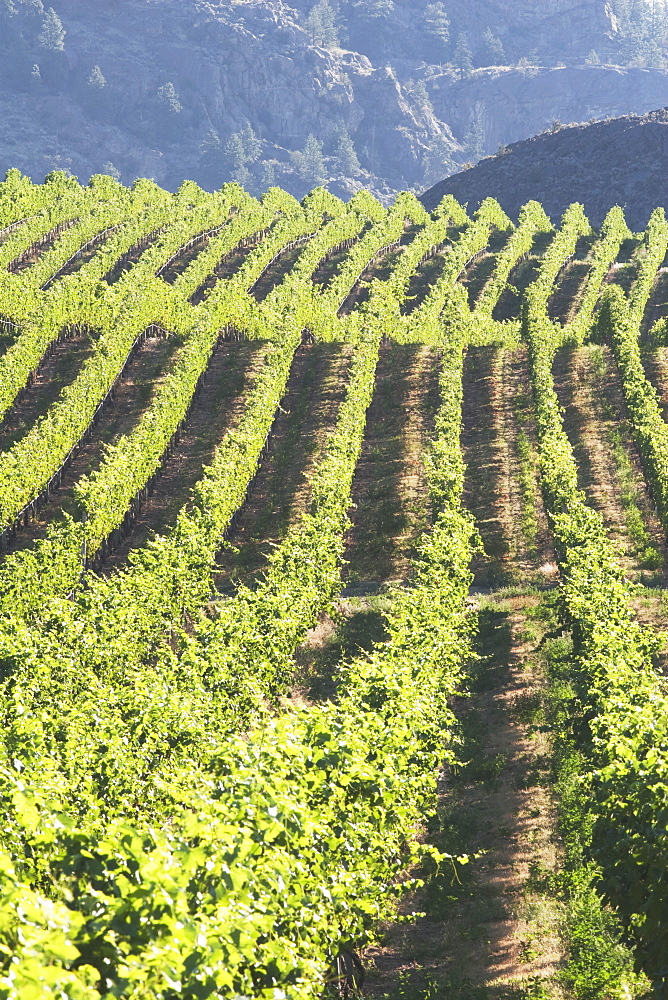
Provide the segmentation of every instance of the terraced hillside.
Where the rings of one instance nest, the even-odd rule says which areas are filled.
[[[666,690],[668,456],[665,273],[668,225],[658,209],[642,233],[631,233],[619,208],[594,232],[578,204],[554,224],[536,202],[525,205],[516,227],[491,198],[471,217],[449,196],[430,215],[411,194],[386,209],[364,191],[345,204],[321,188],[299,202],[275,187],[257,201],[233,183],[210,195],[188,181],[172,196],[145,180],[128,189],[100,175],[86,187],[59,173],[38,187],[12,170],[0,188],[0,610],[2,741],[0,995],[9,998],[312,998],[330,995],[406,998],[635,997],[668,993],[665,819],[668,755]]]

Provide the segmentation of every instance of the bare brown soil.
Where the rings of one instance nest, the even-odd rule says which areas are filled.
[[[518,439],[522,429],[529,442],[535,442],[535,430],[530,418],[531,400],[525,348],[513,353],[491,346],[469,348],[465,359],[462,446],[467,468],[464,502],[474,516],[485,549],[474,558],[473,567],[476,587],[494,587],[528,579],[538,569],[541,581],[548,582],[554,575],[555,561],[535,470],[526,469],[527,489],[533,481],[532,496],[523,497]],[[531,512],[536,519],[530,531],[525,521]]]
[[[512,580],[514,597],[500,590],[470,601],[480,617],[480,660],[471,666],[470,698],[457,700],[454,707],[462,729],[461,766],[445,768],[440,782],[438,814],[423,833],[426,840],[448,854],[474,856],[467,865],[443,863],[440,870],[412,873],[429,876],[426,887],[409,896],[401,913],[423,912],[416,920],[387,926],[380,944],[365,954],[369,970],[364,994],[369,998],[426,997],[453,1000],[493,1000],[534,995],[526,991],[530,983],[543,989],[541,996],[561,997],[555,976],[565,960],[558,908],[535,895],[530,876],[536,868],[549,871],[558,868],[560,852],[550,781],[549,747],[545,733],[533,723],[545,683],[538,648],[544,629],[534,613],[540,597],[530,589],[532,580],[549,587],[556,570],[539,496],[533,498],[540,512],[531,546],[522,532],[520,468],[524,460],[517,447],[522,431],[532,447],[536,445],[525,351],[510,352],[488,348],[470,348],[466,358],[463,443],[467,458],[466,498],[489,554],[477,566],[475,592]]]
[[[266,566],[266,557],[279,542],[307,505],[309,494],[308,476],[326,446],[327,437],[334,427],[339,406],[344,396],[351,353],[350,345],[318,343],[302,345],[297,351],[287,388],[273,427],[269,448],[262,461],[248,497],[229,537],[230,548],[223,549],[219,555],[216,578],[219,588],[234,587],[237,581],[251,582]]]
[[[495,1000],[531,996],[523,989],[530,983],[542,983],[545,997],[561,996],[553,979],[564,958],[557,910],[540,902],[531,889],[530,876],[535,867],[553,872],[558,866],[560,853],[554,808],[549,786],[549,748],[545,737],[531,722],[531,711],[540,700],[544,680],[533,655],[539,634],[527,628],[526,612],[537,599],[498,597],[480,607],[482,664],[472,677],[472,697],[454,705],[462,726],[464,766],[446,769],[442,776],[437,817],[429,826],[428,841],[446,853],[472,857],[467,865],[443,862],[439,873],[432,872],[426,888],[412,895],[402,907],[402,913],[423,912],[416,922],[387,927],[382,943],[366,952],[369,971],[364,995],[371,999],[433,996],[450,1000]]]
[[[47,502],[37,513],[36,518],[20,531],[10,546],[10,551],[25,547],[29,542],[44,536],[48,524],[63,510],[76,517],[80,514],[73,493],[73,487],[83,475],[89,474],[101,464],[105,445],[113,445],[121,436],[130,432],[150,402],[160,382],[169,368],[169,363],[180,342],[175,338],[150,338],[145,340],[130,362],[122,378],[115,388],[113,397],[108,401],[92,431],[62,475],[60,487],[52,491]]]
[[[477,554],[473,567],[476,585],[490,585],[508,581],[511,572],[510,559],[511,546],[510,537],[504,530],[504,515],[508,492],[505,464],[505,448],[499,434],[499,426],[503,418],[499,379],[499,353],[495,347],[470,347],[465,356],[463,382],[464,386],[463,422],[461,443],[467,471],[463,503],[473,514],[484,545],[484,552]]]
[[[244,398],[262,361],[263,353],[262,345],[252,341],[220,342],[211,359],[202,387],[194,400],[184,429],[177,443],[163,460],[159,474],[154,481],[152,489],[131,529],[105,563],[105,568],[114,568],[122,563],[131,549],[141,546],[154,534],[163,533],[175,520],[180,509],[187,501],[194,485],[201,477],[204,466],[212,460],[216,446],[228,430],[237,423],[243,412]]]
[[[629,463],[633,500],[639,511],[652,546],[660,553],[662,565],[666,565],[666,545],[664,533],[656,515],[625,417],[625,409],[620,381],[608,348],[602,348],[606,363],[604,375],[600,376],[592,369],[592,348],[563,348],[557,355],[554,368],[556,393],[565,411],[564,425],[577,460],[580,484],[592,505],[601,512],[610,535],[617,547],[622,564],[630,578],[639,579],[645,572],[638,550],[638,545],[631,533],[628,506],[624,501],[625,485],[620,476],[619,462],[615,458],[611,436],[617,430],[621,436],[621,445]]]
[[[428,507],[426,485],[423,474],[422,455],[433,430],[434,413],[438,403],[438,351],[415,345],[389,344],[381,349],[374,395],[369,411],[365,436],[353,486],[352,526],[346,537],[344,580],[348,588],[372,586],[407,579],[415,538],[428,523]]]
[[[9,410],[0,425],[0,450],[6,451],[20,438],[26,433],[39,417],[43,416],[59,396],[62,390],[76,379],[86,360],[92,355],[94,343],[91,338],[82,334],[59,341],[53,345],[52,351],[44,357],[32,380],[25,388],[16,404]]]

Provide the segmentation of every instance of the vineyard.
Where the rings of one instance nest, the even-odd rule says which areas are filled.
[[[257,200],[232,183],[211,194],[186,181],[174,195],[143,179],[129,188],[98,175],[86,187],[56,171],[39,186],[11,170],[0,187],[0,630],[1,693],[0,996],[8,1000],[202,998],[289,1000],[342,996],[415,999],[668,997],[668,545],[668,222],[658,209],[642,233],[631,233],[618,207],[595,232],[577,203],[553,224],[536,202],[525,205],[515,225],[491,198],[470,215],[448,195],[431,215],[408,193],[387,209],[364,190],[345,203],[319,188],[300,202],[275,187]]]

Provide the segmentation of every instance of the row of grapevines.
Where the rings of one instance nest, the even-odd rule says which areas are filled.
[[[595,243],[592,253],[592,261],[585,291],[574,319],[564,330],[564,339],[581,344],[591,328],[593,314],[599,299],[603,282],[611,266],[617,258],[622,242],[632,235],[627,227],[622,209],[616,205],[608,213],[604,221],[600,239]]]
[[[5,178],[0,184],[0,238],[4,239],[30,217],[41,210],[57,196],[65,179],[63,172],[54,172],[47,177],[44,184],[34,185],[28,176],[23,176],[18,169],[13,168],[7,171]]]
[[[290,299],[303,296],[303,285],[309,281],[319,265],[337,248],[349,248],[359,239],[361,231],[372,222],[379,222],[384,216],[385,212],[380,203],[367,192],[363,191],[356,194],[347,204],[345,213],[339,214],[328,222],[300,255],[297,262],[279,285],[274,288],[264,301],[264,311],[281,310]]]
[[[194,327],[191,317],[190,327],[193,331],[177,356],[172,373],[162,385],[153,402],[135,430],[108,452],[100,468],[91,478],[81,483],[78,492],[86,513],[85,535],[89,554],[94,552],[106,536],[123,521],[129,502],[144,486],[159,464],[161,456],[185,416],[194,388],[201,377],[217,336],[217,330],[199,320]],[[78,579],[81,542],[78,531],[58,529],[62,548],[56,544],[54,536],[38,544],[38,551],[26,560],[19,556],[10,560],[11,571],[6,585],[8,592],[15,594],[26,574],[31,579],[45,552],[51,562],[60,566],[58,586],[61,592],[68,592]],[[226,239],[229,249],[238,236],[255,225],[253,212],[248,213],[226,226],[226,234],[214,240],[214,253],[220,253],[222,239]],[[199,259],[192,262],[174,286],[173,295],[181,301],[199,281],[202,265]],[[265,247],[252,254],[246,263],[242,285],[262,270],[267,254]],[[331,210],[338,207],[328,199],[317,198],[315,192],[307,202],[315,202],[315,210],[321,214],[324,206]],[[45,576],[40,574],[46,586],[46,595],[53,589],[52,573]],[[34,586],[22,586],[30,596],[31,606],[37,597]],[[150,268],[150,261],[143,269]],[[161,318],[164,323],[164,309]]]
[[[323,224],[323,217],[337,217],[346,209],[341,201],[319,187],[305,200],[304,207],[295,202],[296,209],[279,220],[274,228],[255,253],[245,260],[233,277],[224,282],[218,282],[200,307],[206,313],[209,323],[220,328],[229,323],[251,338],[263,338],[267,336],[268,328],[265,315],[253,296],[248,293],[279,254],[295,244],[304,237],[314,237]]]
[[[173,199],[156,198],[152,209],[154,191],[161,190],[149,181],[134,185],[133,194],[142,210],[138,218],[115,233],[77,273],[63,277],[45,293],[23,297],[14,283],[3,289],[3,302],[7,303],[6,312],[20,323],[20,334],[0,360],[0,413],[5,414],[41,360],[48,346],[74,326],[89,330],[100,328],[99,311],[101,297],[107,296],[106,283],[100,281],[110,265],[140,238],[155,229],[163,230],[185,211],[184,196],[191,200],[192,193],[182,191]],[[231,192],[229,200],[236,199],[236,192]]]
[[[488,198],[482,204],[475,214],[474,219],[463,232],[458,240],[449,247],[445,254],[445,263],[439,278],[433,283],[425,299],[408,317],[408,337],[421,339],[423,332],[431,328],[437,330],[439,317],[446,297],[459,276],[470,261],[486,247],[493,229],[506,230],[513,229],[513,224],[494,199]],[[428,341],[430,335],[426,334]]]
[[[210,567],[231,519],[242,501],[255,471],[286,384],[294,351],[299,341],[299,335],[286,329],[280,342],[266,346],[266,360],[249,395],[241,423],[225,435],[195,491],[194,500],[181,511],[169,536],[156,538],[130,558],[130,567],[111,578],[110,584],[90,576],[88,593],[94,595],[97,619],[102,619],[104,605],[110,604],[107,616],[113,629],[118,603],[138,608],[142,623],[149,622],[150,643],[162,632],[164,621],[182,622],[185,612],[194,615],[210,595]],[[36,613],[51,596],[65,596],[76,584],[82,571],[82,553],[85,537],[83,525],[68,520],[52,526],[43,542],[7,557],[0,570],[1,607],[21,617]],[[126,510],[121,506],[114,519],[106,525],[108,531],[121,522]],[[138,637],[134,649],[142,647],[139,621],[131,632]],[[90,486],[86,489],[82,482],[82,490],[98,502]]]
[[[630,294],[629,311],[631,320],[639,325],[642,320],[646,305],[657,277],[657,272],[664,260],[668,249],[668,226],[663,208],[657,208],[653,212],[649,220],[642,244],[642,255],[636,279]]]
[[[0,246],[0,274],[5,281],[7,271],[16,265],[38,244],[46,240],[56,230],[76,224],[80,216],[85,215],[107,202],[112,191],[112,200],[127,201],[127,189],[110,179],[96,175],[87,187],[82,187],[73,179],[58,184],[56,197],[49,197],[41,209],[10,234]]]
[[[425,225],[405,249],[391,275],[382,282],[375,282],[374,288],[378,291],[382,288],[385,299],[392,298],[396,303],[397,316],[401,315],[401,308],[405,302],[410,280],[414,273],[429,256],[447,243],[449,232],[452,226],[465,226],[469,221],[467,216],[452,196],[445,196],[439,206],[434,218]]]
[[[444,250],[445,263],[440,276],[432,285],[423,302],[411,312],[405,313],[406,298],[399,312],[403,314],[396,318],[396,300],[386,299],[383,308],[388,309],[396,326],[394,337],[402,342],[418,342],[436,345],[440,340],[441,314],[445,304],[454,292],[457,280],[468,263],[480,253],[488,243],[491,232],[496,227],[503,229],[512,228],[512,224],[493,199],[487,199],[477,211],[473,221],[468,223],[455,242]],[[448,212],[453,209],[448,199]],[[379,286],[378,291],[383,299],[382,290]]]
[[[163,455],[185,420],[196,389],[204,374],[219,335],[218,329],[206,321],[206,316],[193,319],[192,308],[186,313],[184,306],[192,290],[199,285],[202,274],[212,260],[230,251],[243,239],[249,237],[262,220],[268,221],[267,210],[259,206],[256,211],[251,210],[232,219],[218,236],[211,240],[204,261],[201,255],[189,265],[172,287],[169,301],[155,318],[162,324],[177,327],[176,318],[181,317],[181,330],[186,339],[176,356],[170,372],[158,389],[150,405],[133,431],[107,450],[104,460],[97,470],[78,484],[76,494],[85,512],[87,551],[93,554],[116,527],[122,523],[131,501],[144,487],[160,465]],[[246,273],[253,268],[257,274],[264,266],[266,251],[264,247],[250,255]]]
[[[404,232],[407,219],[416,225],[430,218],[414,196],[401,194],[390,209],[350,250],[343,263],[325,286],[305,288],[304,295],[310,294],[308,327],[316,339],[337,340],[345,326],[338,318],[338,312],[350,294],[352,288],[371,262],[390,247],[397,246]]]
[[[511,235],[506,245],[497,258],[494,272],[483,288],[475,304],[476,319],[491,321],[493,311],[506,286],[511,272],[521,258],[528,254],[533,244],[536,234],[550,231],[552,227],[551,223],[540,204],[531,200],[521,209],[517,228]]]
[[[234,598],[219,602],[218,612],[212,621],[204,620],[197,633],[197,642],[202,651],[195,655],[204,671],[203,682],[226,698],[249,685],[251,696],[276,694],[284,689],[292,671],[294,650],[341,589],[340,568],[353,477],[362,443],[367,410],[372,398],[381,333],[372,327],[367,336],[354,350],[345,398],[339,409],[335,429],[327,441],[325,455],[317,464],[310,478],[310,501],[308,509],[270,557],[264,580],[258,588],[239,587]]]
[[[453,220],[464,226],[468,220],[464,212],[451,196],[446,196],[432,220],[419,231],[398,257],[390,274],[383,279],[374,278],[371,283],[368,300],[358,312],[347,318],[345,326],[347,338],[355,340],[362,334],[368,316],[381,317],[385,329],[394,329],[394,339],[401,339],[401,331],[407,327],[407,319],[402,313],[411,279],[421,264],[446,243]],[[435,337],[440,340],[441,326],[437,321]],[[448,211],[443,210],[446,204]]]
[[[533,326],[540,327],[540,336],[553,351],[562,340],[561,328],[550,320],[547,311],[547,303],[552,292],[555,280],[567,261],[571,258],[581,237],[591,233],[591,228],[581,205],[574,203],[564,213],[561,226],[543,255],[538,276],[525,293],[523,310],[531,309]]]
[[[43,490],[89,427],[95,413],[119,376],[137,339],[161,312],[161,304],[173,297],[171,288],[155,276],[155,262],[182,244],[186,232],[191,235],[202,226],[198,212],[191,212],[187,224],[178,223],[166,231],[157,244],[146,252],[139,263],[113,287],[97,305],[95,312],[96,326],[103,331],[96,344],[94,352],[75,381],[64,389],[59,400],[11,449],[0,457],[0,519],[7,525]],[[229,211],[229,204],[223,199],[218,209],[225,218]],[[211,217],[212,207],[207,205],[207,215]]]
[[[180,353],[181,363],[177,360],[173,376],[164,383],[154,403],[133,433],[109,452],[97,473],[81,483],[78,492],[87,513],[85,533],[89,552],[93,552],[106,535],[123,521],[129,500],[144,484],[148,476],[156,467],[169,435],[178,420],[182,419],[196,379],[200,377],[216,335],[209,327],[193,333]],[[71,589],[79,575],[81,539],[77,531],[70,527],[60,529],[43,543],[38,543],[37,552],[10,557],[4,591],[14,599],[18,590],[30,596],[28,604],[33,608],[40,592],[35,587],[36,577],[41,580],[42,593],[48,594],[53,587],[52,574],[37,568],[42,564],[44,555],[53,565],[60,565],[57,583],[62,592]],[[264,254],[260,254],[255,268],[261,267]],[[57,544],[55,534],[60,538],[60,549]],[[215,552],[208,553],[209,561]]]
[[[17,760],[23,771],[7,768],[6,827],[16,835],[16,867],[4,866],[5,887],[0,923],[4,940],[17,946],[2,983],[8,991],[24,989],[36,965],[50,968],[45,1000],[60,989],[93,1000],[112,988],[117,995],[208,996],[218,993],[256,998],[287,994],[296,1000],[318,997],[332,961],[341,950],[365,943],[380,918],[391,911],[398,873],[420,852],[414,833],[435,801],[437,768],[451,748],[449,698],[457,684],[462,660],[467,655],[469,622],[466,610],[472,522],[460,512],[456,487],[421,544],[413,587],[398,594],[388,618],[389,642],[342,669],[338,703],[313,706],[271,719],[245,737],[218,743],[210,731],[208,756],[194,743],[190,752],[200,763],[176,762],[167,746],[168,780],[144,780],[140,811],[170,818],[168,826],[128,816],[129,797],[123,812],[101,821],[99,804],[73,819],[74,801],[93,802],[90,782],[58,781],[62,770],[52,741],[40,742],[40,781],[24,739]],[[95,683],[97,730],[104,735],[104,755],[136,772],[137,729],[148,744],[177,710],[173,699],[149,700],[146,675],[133,681],[134,722],[110,737],[105,718],[113,700]],[[444,355],[442,428],[458,436],[462,352],[453,331],[453,345]],[[90,741],[86,709],[92,698],[76,684],[80,720],[67,747],[68,763],[79,752],[100,781],[98,739]],[[48,911],[53,933],[43,936],[42,898],[29,881],[37,869],[50,879],[55,899]],[[180,724],[199,736],[196,716],[185,722],[194,694],[185,686],[179,695]],[[433,466],[448,462],[458,449],[454,443],[434,449]],[[35,813],[33,802],[47,793],[51,813]],[[30,910],[33,924],[27,926],[18,899]],[[10,733],[18,732],[15,712]]]
[[[575,646],[571,714],[574,734],[585,763],[583,801],[589,802],[591,839],[582,846],[599,868],[598,888],[623,917],[629,938],[635,942],[638,961],[657,986],[666,986],[665,954],[668,947],[668,914],[662,885],[663,849],[660,837],[647,837],[647,829],[655,830],[665,807],[663,788],[668,775],[667,736],[668,705],[651,663],[656,639],[635,620],[630,606],[631,588],[624,578],[600,514],[589,507],[578,485],[577,465],[562,423],[560,408],[553,384],[552,361],[556,338],[545,337],[544,292],[534,288],[527,295],[524,320],[531,361],[531,377],[537,417],[541,481],[556,542],[563,582],[560,603],[564,623],[572,632]]]
[[[206,314],[194,313],[191,307],[190,323],[185,331],[186,341],[176,355],[172,369],[159,388],[136,428],[108,450],[100,467],[77,486],[76,494],[85,512],[87,548],[90,554],[94,553],[109,534],[122,523],[130,503],[160,466],[164,453],[185,420],[196,389],[204,374],[219,335],[218,325],[212,325]],[[174,318],[177,311],[182,308],[193,288],[199,284],[205,262],[198,259],[190,264],[172,288],[171,301],[157,318],[162,324]],[[263,214],[260,208],[259,214],[251,212],[235,218],[212,244],[214,253],[228,252],[254,230]],[[267,248],[263,244],[251,253],[245,262],[244,281],[263,270],[267,255]],[[281,226],[281,241],[286,236]],[[222,318],[218,310],[217,322]]]
[[[624,397],[631,426],[649,482],[650,489],[664,526],[668,526],[668,427],[665,422],[657,392],[647,378],[642,363],[638,335],[638,315],[642,316],[642,309],[637,304],[629,305],[621,289],[613,286],[607,293],[599,317],[599,329],[609,341],[620,373]]]
[[[650,488],[663,523],[668,525],[668,429],[663,418],[657,393],[647,378],[642,363],[639,342],[639,328],[656,276],[657,269],[663,260],[668,246],[668,227],[663,209],[657,209],[652,214],[644,237],[638,275],[628,299],[619,287],[610,288],[604,298],[598,319],[598,330],[610,343],[621,378],[624,397],[632,429],[649,482]]]
[[[4,285],[12,285],[19,300],[33,295],[44,286],[50,283],[62,266],[81,248],[103,232],[114,230],[140,212],[143,207],[141,200],[134,198],[131,191],[117,184],[118,190],[114,187],[97,191],[98,200],[79,210],[77,222],[58,236],[57,240],[28,267],[15,274],[9,274],[4,277]]]

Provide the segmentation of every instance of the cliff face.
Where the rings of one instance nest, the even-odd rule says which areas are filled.
[[[65,167],[84,179],[97,170],[117,171],[125,182],[143,174],[170,188],[188,176],[211,188],[236,174],[257,191],[275,180],[299,196],[315,183],[301,154],[310,134],[321,143],[324,162],[315,165],[336,193],[347,194],[364,185],[386,199],[399,188],[423,189],[428,183],[503,145],[541,130],[552,123],[644,111],[668,103],[668,75],[662,70],[619,70],[583,64],[594,46],[602,59],[616,59],[620,49],[617,20],[606,2],[471,0],[448,0],[451,42],[445,47],[425,22],[423,0],[399,0],[376,17],[371,3],[349,0],[339,3],[339,44],[318,45],[306,17],[316,0],[112,0],[86,5],[77,0],[52,0],[62,31],[44,35],[48,10],[41,0],[0,0],[0,172],[15,164],[39,180],[50,169]],[[249,122],[260,142],[258,151],[242,160],[224,152],[224,144]],[[462,32],[468,37],[475,70],[464,80],[453,66],[443,68]],[[500,39],[506,64],[526,57],[523,68],[491,67],[481,39],[486,27]],[[342,160],[339,149],[342,133],[352,142],[353,155]]]
[[[167,186],[177,185],[184,176],[192,176],[210,186],[228,178],[233,167],[222,155],[217,169],[203,170],[199,146],[208,130],[216,130],[222,141],[249,122],[262,142],[262,159],[272,164],[278,181],[306,189],[293,158],[312,133],[323,143],[325,155],[334,151],[335,130],[344,127],[353,138],[364,169],[357,180],[343,177],[338,185],[350,190],[367,183],[384,193],[417,184],[420,162],[435,139],[454,158],[463,151],[446,124],[429,111],[416,112],[390,66],[376,66],[362,53],[339,49],[332,51],[313,46],[296,10],[274,0],[247,0],[243,3],[202,3],[189,0],[114,0],[103,5],[82,5],[76,0],[61,0],[57,11],[67,33],[63,50],[47,52],[38,45],[25,44],[0,70],[0,169],[15,165],[39,177],[53,167],[65,167],[84,177],[110,163],[127,179],[148,174]],[[180,107],[174,111],[159,100],[159,89],[171,82]],[[104,78],[103,86],[91,86],[87,78],[96,65]]]
[[[531,199],[539,200],[553,221],[557,223],[569,203],[582,202],[593,225],[600,226],[608,210],[617,203],[624,208],[629,226],[637,232],[644,228],[653,209],[659,205],[668,210],[668,188],[665,180],[668,170],[668,108],[643,116],[628,116],[594,124],[569,127],[512,145],[502,154],[481,161],[477,166],[450,177],[431,188],[421,197],[426,207],[433,209],[445,194],[450,193],[473,211],[487,195],[494,197],[515,220],[522,205]]]
[[[638,68],[630,69],[599,65],[595,66],[575,66],[547,69],[537,73],[515,69],[490,69],[479,71],[472,80],[454,82],[448,77],[435,77],[431,83],[430,94],[435,113],[440,118],[446,116],[455,134],[464,136],[476,114],[482,117],[485,139],[484,153],[495,154],[501,146],[516,142],[551,128],[556,121],[562,124],[589,122],[593,119],[612,118],[634,113],[641,114],[668,103],[668,73]]]

